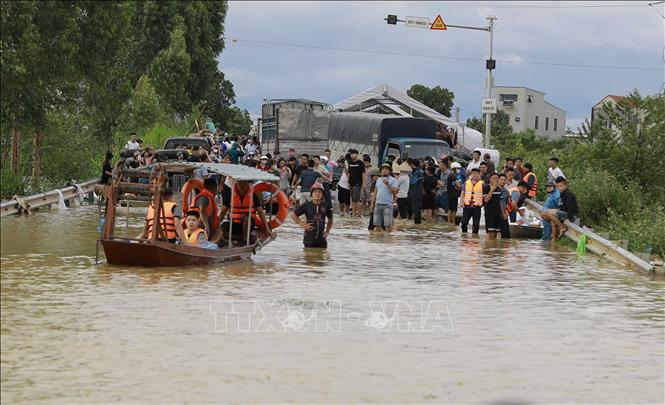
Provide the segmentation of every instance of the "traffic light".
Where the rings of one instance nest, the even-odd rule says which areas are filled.
[[[387,24],[393,25],[397,25],[396,24],[398,20],[396,15],[388,15],[386,19],[385,19],[387,22]]]

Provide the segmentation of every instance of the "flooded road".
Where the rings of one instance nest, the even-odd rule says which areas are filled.
[[[579,258],[572,250],[531,241],[486,241],[484,237],[463,236],[443,225],[406,229],[392,235],[370,236],[358,219],[338,218],[326,251],[303,251],[300,229],[290,222],[278,230],[278,239],[247,263],[191,269],[145,269],[95,265],[96,208],[86,207],[54,213],[39,213],[30,218],[2,218],[1,273],[1,391],[3,403],[54,403],[367,402],[449,402],[663,403],[665,283],[590,257]],[[140,209],[131,214],[130,234],[138,234],[142,221]]]

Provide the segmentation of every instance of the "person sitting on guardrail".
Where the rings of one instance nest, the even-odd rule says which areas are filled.
[[[548,196],[543,206],[544,210],[554,209],[558,207],[558,202],[560,194],[559,190],[557,189],[554,181],[548,181],[546,185],[546,189]],[[543,232],[541,240],[552,240],[552,225],[550,220],[545,219],[545,215],[542,215]]]
[[[556,240],[568,230],[564,222],[567,220],[575,222],[579,209],[575,195],[568,187],[567,181],[562,175],[556,179],[556,186],[560,193],[557,208],[548,210],[542,213],[541,218],[552,221],[552,239]]]

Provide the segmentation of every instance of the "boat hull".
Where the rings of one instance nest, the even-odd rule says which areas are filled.
[[[114,265],[154,267],[178,267],[198,265],[204,265],[249,259],[255,250],[255,245],[232,248],[226,248],[217,250],[205,249],[193,246],[178,245],[171,243],[158,241],[154,243],[138,243],[127,240],[107,239],[101,241],[108,263]]]
[[[525,226],[513,224],[510,224],[510,232],[512,238],[519,238],[540,239],[542,236],[543,228],[541,227],[529,226]]]

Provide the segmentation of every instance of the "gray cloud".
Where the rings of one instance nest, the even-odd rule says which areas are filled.
[[[561,63],[663,67],[664,30],[663,21],[645,2],[619,3],[583,2],[500,2],[494,3],[374,2],[242,2],[230,1],[226,25],[226,37],[241,39],[236,44],[227,39],[227,48],[220,58],[220,66],[235,87],[239,106],[257,113],[264,98],[300,97],[334,103],[384,81],[403,91],[414,83],[445,86],[455,92],[455,103],[462,108],[462,118],[479,114],[479,99],[484,93],[484,60],[487,52],[487,33],[456,29],[441,32],[387,25],[383,19],[388,14],[426,16],[431,20],[440,13],[448,24],[483,26],[487,14],[498,15],[495,37],[495,58],[500,59]],[[496,85],[515,85],[531,87],[545,92],[547,100],[566,110],[574,126],[584,117],[589,116],[591,105],[607,94],[624,94],[636,88],[645,94],[655,93],[665,80],[663,70],[621,70],[522,64],[499,62],[495,75]],[[359,53],[250,43],[242,39],[440,56],[450,56],[478,59],[473,61]],[[543,8],[544,5],[595,5],[591,8]],[[639,7],[613,7],[618,5],[630,5]],[[595,6],[611,4],[607,9]]]

